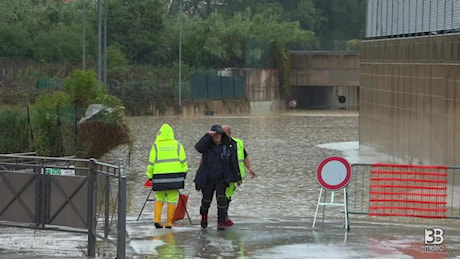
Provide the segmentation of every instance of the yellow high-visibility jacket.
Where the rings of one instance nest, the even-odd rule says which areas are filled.
[[[174,138],[174,132],[172,128],[169,124],[163,124],[158,133],[150,152],[149,161],[146,172],[147,178],[152,179],[152,189],[156,191],[161,190],[181,189],[184,188],[184,182],[188,169],[188,165],[186,161],[186,154],[183,145]]]

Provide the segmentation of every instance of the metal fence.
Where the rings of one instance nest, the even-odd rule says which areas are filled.
[[[347,188],[348,198],[348,214],[369,214],[370,196],[370,190],[371,170],[372,164],[351,164],[352,168],[353,176]],[[447,218],[460,219],[460,167],[448,167],[447,194]]]
[[[245,86],[243,77],[202,75],[194,75],[191,82],[192,92],[192,100],[209,100],[236,99],[243,98]]]
[[[84,109],[73,106],[69,107],[51,106],[53,107],[37,107],[31,108],[27,106],[23,109],[6,110],[0,112],[0,138],[2,141],[0,145],[0,153],[6,154],[11,152],[24,151],[39,151],[41,154],[49,156],[61,156],[71,154],[75,154],[78,148],[77,139],[78,121],[85,113]]]
[[[34,224],[32,228],[41,229],[47,229],[52,226],[55,231],[68,231],[82,233],[88,235],[87,252],[88,257],[95,257],[96,251],[96,239],[99,238],[113,244],[117,247],[117,258],[125,258],[126,230],[126,179],[123,161],[120,160],[118,166],[99,162],[93,159],[85,159],[42,157],[29,154],[0,155],[0,224],[28,228],[20,223]],[[97,229],[97,223],[103,224],[103,229]],[[103,230],[103,235],[98,233],[98,230]],[[116,213],[116,221],[113,220]]]

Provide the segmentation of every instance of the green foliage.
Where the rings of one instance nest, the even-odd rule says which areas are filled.
[[[16,24],[8,24],[0,20],[0,57],[15,57],[26,58],[30,55],[31,41],[28,33],[25,28]]]
[[[13,1],[0,1],[0,9],[2,16],[2,20],[9,24],[18,23],[18,22],[22,22],[30,18],[28,15],[31,7],[30,1],[28,0],[17,0]]]
[[[320,39],[322,50],[345,50],[346,46],[346,41],[352,39],[361,39],[364,37],[366,10],[366,0],[349,0],[345,1],[341,0],[330,0],[326,1],[322,0],[314,0],[315,5],[324,17],[324,21],[320,27],[319,25],[316,31]]]
[[[67,26],[60,25],[53,28],[48,31],[39,31],[34,40],[34,46],[33,51],[35,60],[42,62],[64,62],[64,61],[76,63],[81,61],[82,52],[81,49],[81,44],[75,44],[81,42],[81,26],[77,25]]]
[[[290,72],[289,50],[344,50],[359,51],[356,41],[363,37],[366,6],[366,0],[233,0],[211,1],[183,0],[182,22],[179,26],[179,1],[149,0],[137,1],[112,0],[103,2],[108,4],[107,25],[107,70],[108,89],[137,84],[128,82],[150,81],[167,82],[168,91],[163,91],[159,101],[150,101],[144,110],[149,110],[153,103],[160,107],[177,104],[177,75],[180,42],[182,54],[183,91],[186,95],[190,76],[196,68],[219,69],[229,67],[277,68],[280,72],[280,83],[282,92],[287,92],[289,88],[288,76]],[[58,0],[46,1],[15,0],[11,1],[0,1],[0,58],[20,58],[25,64],[40,63],[39,72],[35,74],[37,78],[7,68],[7,75],[0,80],[0,101],[10,104],[20,103],[25,104],[32,103],[36,95],[35,83],[39,80],[49,79],[63,80],[82,62],[83,1],[64,3]],[[86,1],[85,55],[88,67],[94,69],[96,65],[98,1]],[[73,82],[68,92],[73,98],[73,103],[82,108],[101,96]],[[120,96],[127,107],[143,105],[146,90],[142,89]],[[45,67],[49,64],[56,67],[51,70]],[[180,27],[183,35],[179,40]]]
[[[289,93],[291,69],[289,52],[290,48],[290,45],[295,44],[304,48],[311,48],[315,43],[313,32],[300,30],[298,22],[283,22],[279,20],[279,14],[277,14],[272,10],[269,9],[262,13],[255,14],[252,20],[252,23],[249,28],[250,33],[257,36],[257,37],[270,44],[275,60],[275,64],[280,73],[280,90],[282,95]]]
[[[64,82],[64,88],[66,92],[71,98],[73,104],[80,108],[84,108],[93,103],[95,99],[105,94],[105,87],[98,90],[98,83],[95,72],[91,70],[85,70],[87,71],[79,70],[75,70],[72,74],[67,77]]]
[[[249,64],[265,64],[266,68],[275,62],[267,62],[267,58],[273,57],[277,57],[278,48],[282,49],[286,54],[289,50],[289,48],[293,43],[302,48],[310,48],[315,45],[314,34],[309,31],[305,31],[301,30],[297,22],[284,22],[280,21],[280,17],[275,10],[267,8],[263,13],[253,14],[249,8],[244,12],[237,13],[231,18],[225,18],[222,14],[214,13],[205,20],[193,18],[184,18],[183,27],[183,62],[194,67],[221,68],[230,67],[243,67]],[[248,57],[252,62],[246,61]],[[252,44],[257,42],[257,46]]]
[[[253,13],[262,13],[268,9],[273,10],[278,13],[283,12],[283,4],[286,0],[282,1],[262,0],[227,0],[227,5],[220,8],[220,12],[224,13],[227,17],[231,17],[234,13],[243,12],[249,9]]]
[[[109,69],[115,69],[124,67],[128,65],[128,61],[125,54],[122,51],[119,45],[115,45],[110,45],[107,49],[107,60],[108,64],[107,64]]]
[[[360,53],[361,40],[357,39],[354,39],[347,41],[347,51],[353,52],[356,53]]]
[[[38,91],[35,87],[36,81],[42,78],[47,78],[44,71],[37,67],[33,65],[28,65],[27,67],[23,68],[20,67],[15,70],[11,70],[6,73],[0,85],[4,84],[0,89],[0,103],[15,105],[23,105],[25,106],[32,102],[38,94]],[[14,60],[9,62],[14,63]],[[6,64],[9,61],[5,61]]]
[[[56,156],[75,155],[77,147],[77,123],[83,115],[88,105],[95,103],[99,103],[114,109],[114,112],[103,116],[104,121],[110,123],[115,123],[119,124],[123,123],[124,109],[121,100],[114,96],[107,95],[105,88],[98,91],[96,77],[94,72],[89,70],[85,71],[79,70],[75,70],[64,82],[64,91],[57,91],[53,93],[44,93],[38,96],[32,110],[32,124],[35,136],[34,145],[38,154],[45,156]]]
[[[75,110],[73,105],[71,96],[61,91],[57,91],[50,95],[48,94],[43,94],[38,97],[35,104],[32,106],[31,113],[32,128],[34,135],[34,146],[36,149],[37,154],[44,156],[56,156],[71,155],[73,151],[73,147],[67,147],[63,144],[72,144],[75,128],[74,124],[76,120]]]
[[[282,14],[283,20],[290,21],[298,21],[300,27],[304,30],[308,30],[316,32],[321,30],[321,28],[327,19],[322,15],[321,10],[317,8],[313,0],[298,0],[300,1],[283,1],[286,5],[283,13]],[[289,6],[288,2],[292,2]]]
[[[102,104],[109,108],[113,109],[112,113],[108,116],[110,116],[109,120],[112,121],[117,121],[121,122],[123,120],[125,109],[121,100],[115,96],[109,95],[101,95],[95,99],[95,103],[100,104]]]
[[[0,153],[12,153],[30,151],[30,140],[29,136],[30,126],[27,121],[27,114],[25,111],[17,109],[7,109],[0,111]]]
[[[132,1],[115,0],[110,3],[107,21],[108,25],[108,42],[118,42],[123,48],[122,50],[133,63],[148,64],[163,64],[168,62],[168,51],[169,43],[164,36],[164,24],[163,20],[166,15],[166,6],[164,1],[156,0]]]
[[[82,54],[81,46],[82,26],[82,13],[79,0],[73,3],[62,3],[62,1],[44,1],[33,4],[28,0],[17,0],[13,1],[0,1],[0,57],[19,57],[42,62],[57,62],[61,61],[72,62],[80,62]],[[90,57],[94,52],[90,45],[95,46],[95,26],[91,26],[90,21],[95,21],[95,1],[87,1],[87,17],[88,23],[86,37],[89,46],[88,53]]]

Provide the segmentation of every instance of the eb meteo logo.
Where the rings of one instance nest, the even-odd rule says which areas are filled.
[[[425,251],[437,252],[442,251],[443,251],[444,234],[444,233],[443,229],[439,228],[425,228],[424,231],[424,242],[425,246],[424,247]]]

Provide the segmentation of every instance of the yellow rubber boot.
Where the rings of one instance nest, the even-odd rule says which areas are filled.
[[[172,228],[174,215],[175,213],[176,208],[176,204],[173,204],[169,203],[167,209],[167,217],[166,228]]]
[[[163,205],[163,202],[159,201],[155,201],[154,212],[154,223],[156,228],[163,228],[163,226],[161,222],[161,218]]]

